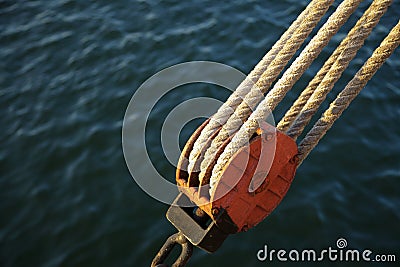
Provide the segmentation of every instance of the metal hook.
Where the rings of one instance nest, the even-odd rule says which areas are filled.
[[[180,231],[170,236],[166,241],[162,247],[154,258],[152,262],[151,267],[168,267],[164,262],[167,258],[176,244],[180,244],[182,248],[181,252],[178,258],[172,265],[172,267],[184,267],[192,255],[193,250],[193,246]]]

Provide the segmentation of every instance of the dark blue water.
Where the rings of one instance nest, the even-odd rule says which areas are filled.
[[[0,1],[0,123],[1,127],[0,170],[0,266],[147,266],[167,236],[175,231],[164,217],[167,207],[148,196],[133,181],[124,162],[121,145],[121,127],[126,106],[137,88],[154,73],[173,64],[195,60],[207,60],[225,63],[248,73],[305,6],[307,1],[185,1],[78,1],[66,0],[10,1]],[[257,261],[256,253],[265,244],[274,249],[313,248],[320,250],[334,245],[339,237],[346,238],[350,248],[370,249],[376,253],[396,254],[400,261],[400,50],[396,51],[330,131],[300,168],[286,198],[267,220],[248,232],[229,237],[220,250],[212,256],[198,250],[190,262],[192,266],[261,266],[274,263]],[[148,143],[156,152],[159,144],[159,127],[167,111],[183,100],[199,95],[225,100],[229,92],[201,84],[193,89],[182,89],[177,98],[171,97],[159,104]],[[335,93],[347,82],[400,17],[400,2],[395,2],[341,79]],[[343,36],[343,32],[337,36],[275,112],[278,119]],[[163,174],[173,178],[175,172],[161,153],[152,153],[152,159]],[[184,129],[182,140],[186,139],[199,123],[193,123]],[[365,2],[350,20],[353,24],[366,6]]]

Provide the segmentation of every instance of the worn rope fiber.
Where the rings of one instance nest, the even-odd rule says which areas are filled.
[[[349,38],[350,39],[347,45],[313,93],[305,105],[292,125],[287,132],[287,135],[295,140],[302,132],[313,116],[317,111],[319,107],[347,67],[350,62],[355,56],[357,52],[363,45],[365,40],[370,34],[373,29],[378,23],[380,19],[386,11],[388,7],[392,2],[392,0],[375,0],[372,4],[374,12],[365,13],[360,19],[361,21],[361,26],[357,28]]]
[[[351,29],[349,33],[323,65],[323,66],[309,83],[306,88],[302,91],[300,95],[289,109],[284,116],[277,125],[277,129],[283,132],[286,132],[292,124],[312,94],[321,82],[325,76],[337,59],[347,45],[350,38],[354,33],[361,25],[363,20],[359,19],[355,26]],[[365,12],[365,14],[369,14],[374,11],[374,7],[372,4]]]
[[[319,20],[323,15],[321,11],[323,8],[327,9],[327,3],[332,4],[333,1],[325,1],[325,5],[321,5],[319,0],[313,0],[303,12],[305,17],[295,21],[293,25],[293,29],[290,30],[290,35],[283,40],[276,49],[272,49],[273,53],[273,57],[268,57],[268,59],[264,65],[263,71],[257,71],[257,81],[261,78],[263,74],[266,70],[271,73],[277,76],[284,67],[289,59],[293,56],[296,50],[289,48],[296,44],[301,45]],[[200,136],[195,143],[194,147],[192,150],[189,160],[189,170],[193,171],[194,163],[209,138],[214,131],[229,120],[229,118],[237,115],[231,115],[234,113],[236,106],[229,105],[224,108],[230,111],[227,113],[222,115],[214,116],[210,122],[202,132]],[[249,88],[252,84],[253,86],[251,91],[255,91],[259,93],[259,84],[254,85],[254,80],[249,81]],[[237,100],[239,104],[244,102],[243,100],[246,94],[241,94]],[[205,157],[207,162],[209,162],[209,158],[211,158],[210,153]],[[217,140],[227,139],[226,137],[222,138],[220,134]],[[242,125],[243,121],[239,121],[238,128]],[[212,148],[214,152],[217,145]],[[266,85],[263,89],[267,90]],[[251,90],[246,89],[247,93]],[[231,122],[229,125],[233,125]]]
[[[194,163],[200,152],[207,141],[210,137],[220,126],[224,124],[232,114],[237,106],[241,103],[246,94],[250,91],[251,87],[256,83],[259,78],[286,43],[291,37],[294,32],[302,23],[318,0],[314,0],[303,11],[272,47],[269,51],[260,61],[250,73],[247,77],[238,87],[218,110],[207,125],[202,131],[194,144],[189,157],[189,164],[188,169],[193,170]]]
[[[208,165],[214,160],[215,154],[224,141],[233,133],[237,131],[248,117],[252,111],[264,96],[265,93],[289,61],[323,16],[333,2],[333,0],[328,1],[320,1],[318,2],[304,21],[296,30],[293,34],[292,37],[285,45],[276,57],[270,64],[267,70],[262,75],[255,85],[255,89],[251,90],[246,96],[241,104],[237,108],[234,113],[229,119],[212,142],[210,148],[208,148],[201,164],[201,169],[200,178],[204,175]]]
[[[357,7],[361,0],[344,0],[338,7],[334,13],[330,16],[328,20],[304,49],[289,68],[278,81],[272,90],[268,93],[266,97],[234,136],[221,155],[218,159],[216,164],[213,169],[210,185],[212,187],[217,180],[223,168],[227,162],[241,147],[247,143],[250,138],[259,126],[259,121],[264,121],[270,113],[274,109],[296,82],[315,59],[333,36],[347,20]]]
[[[328,109],[324,112],[322,116],[299,144],[299,157],[300,163],[304,160],[321,139],[332,126],[335,121],[339,118],[344,111],[361,91],[376,72],[400,44],[400,19],[397,24],[390,32],[377,49],[373,52],[372,56],[368,59],[354,77],[337,97],[330,105]]]

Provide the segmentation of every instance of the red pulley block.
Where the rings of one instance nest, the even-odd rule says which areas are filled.
[[[261,124],[255,135],[251,138],[249,144],[237,151],[225,166],[210,195],[209,184],[211,172],[216,160],[211,164],[204,177],[199,178],[199,172],[187,172],[188,158],[191,150],[202,129],[206,126],[209,121],[205,121],[194,133],[188,141],[183,150],[177,167],[176,180],[181,194],[167,213],[167,218],[194,244],[206,250],[211,252],[216,250],[228,234],[245,231],[259,223],[275,209],[287,192],[293,180],[298,162],[296,156],[298,152],[295,141],[266,122]],[[194,222],[186,223],[193,217],[188,208],[183,208],[184,212],[177,210],[180,205],[189,206],[193,204],[196,213],[204,212],[210,220],[208,224],[203,224],[199,227],[189,226]],[[218,231],[222,241],[216,244],[206,239],[218,238]],[[195,166],[198,167],[204,155],[204,150],[198,157]],[[229,141],[228,139],[217,153],[217,158]],[[205,233],[194,234],[193,227]],[[211,142],[214,136],[207,141]]]

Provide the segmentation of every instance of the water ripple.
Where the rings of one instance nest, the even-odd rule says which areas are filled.
[[[146,266],[168,234],[175,230],[163,216],[167,207],[146,195],[133,181],[126,168],[121,149],[122,118],[130,98],[139,85],[154,73],[173,64],[193,60],[212,60],[229,64],[245,72],[250,70],[308,2],[291,0],[263,2],[250,0],[227,3],[212,1],[105,1],[40,1],[4,1],[0,3],[0,35],[2,42],[0,53],[0,80],[1,134],[0,163],[1,175],[0,264],[7,266]],[[400,53],[398,49],[302,165],[286,198],[268,219],[251,231],[228,238],[221,250],[211,257],[198,251],[191,261],[192,266],[229,264],[233,266],[259,266],[254,254],[266,243],[276,247],[325,247],[333,244],[339,236],[345,236],[353,247],[380,249],[390,252],[398,250],[400,237],[399,223],[400,129],[398,125],[400,93]],[[342,88],[382,39],[400,15],[399,3],[395,2],[358,55],[359,59],[352,62],[335,90]],[[175,94],[159,105],[151,119],[152,126],[160,124],[160,117],[176,103],[198,95],[226,98],[226,93],[208,87]],[[281,105],[288,107],[321,62],[320,58]],[[162,171],[168,172],[170,168],[156,146],[151,149]],[[341,31],[327,47],[331,51],[344,36]],[[148,139],[156,144],[159,137],[151,135]],[[361,10],[348,21],[354,23]],[[320,56],[325,58],[330,54],[325,51]],[[279,106],[277,113],[284,112]],[[328,97],[333,98],[336,91]]]

